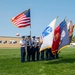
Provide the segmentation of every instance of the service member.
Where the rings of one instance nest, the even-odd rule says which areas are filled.
[[[32,43],[31,36],[27,36],[27,61],[29,62],[32,55]]]
[[[40,41],[40,37],[37,37],[37,41],[36,52],[37,61],[41,60],[40,59],[40,52],[39,52],[41,44]]]
[[[35,36],[31,37],[33,38],[32,41],[33,42],[32,45],[32,61],[35,61],[35,57],[36,47],[36,42],[37,44],[36,37]]]
[[[20,40],[21,52],[21,62],[25,62],[25,57],[26,53],[25,49],[26,45],[25,36],[22,36],[22,40]]]

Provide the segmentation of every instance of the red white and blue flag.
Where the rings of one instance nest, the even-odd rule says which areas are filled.
[[[19,28],[23,28],[31,25],[30,20],[30,9],[29,9],[27,10],[26,10],[18,15],[12,18],[11,20],[14,25]]]

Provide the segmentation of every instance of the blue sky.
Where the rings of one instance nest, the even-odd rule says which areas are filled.
[[[11,23],[10,19],[15,16],[28,9],[29,7],[31,10],[31,32],[32,36],[40,36],[42,32],[51,21],[58,16],[59,16],[58,21],[57,19],[56,27],[66,16],[66,19],[70,20],[68,21],[72,20],[74,25],[75,23],[75,7],[74,9],[75,5],[75,0],[0,0],[0,36],[16,36],[16,33],[20,33],[20,36],[25,35],[29,35],[30,33],[30,27],[22,28],[21,29],[16,27]]]

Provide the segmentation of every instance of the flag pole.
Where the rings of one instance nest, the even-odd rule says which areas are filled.
[[[30,15],[30,24],[31,22],[31,12],[30,5],[29,3]],[[31,23],[30,26],[30,38],[32,36],[31,33]]]
[[[31,35],[31,24],[30,26],[30,37]],[[30,19],[30,21],[31,21],[31,20]]]
[[[66,16],[65,16],[64,20],[68,17]]]
[[[30,37],[31,35],[31,24],[30,26]],[[31,13],[30,12],[30,17],[31,17]],[[30,19],[30,24],[31,22],[31,18]]]

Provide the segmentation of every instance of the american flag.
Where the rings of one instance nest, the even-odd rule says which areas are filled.
[[[19,28],[23,28],[31,25],[30,20],[30,9],[29,9],[27,10],[26,10],[18,15],[12,18],[11,20],[14,25]]]

